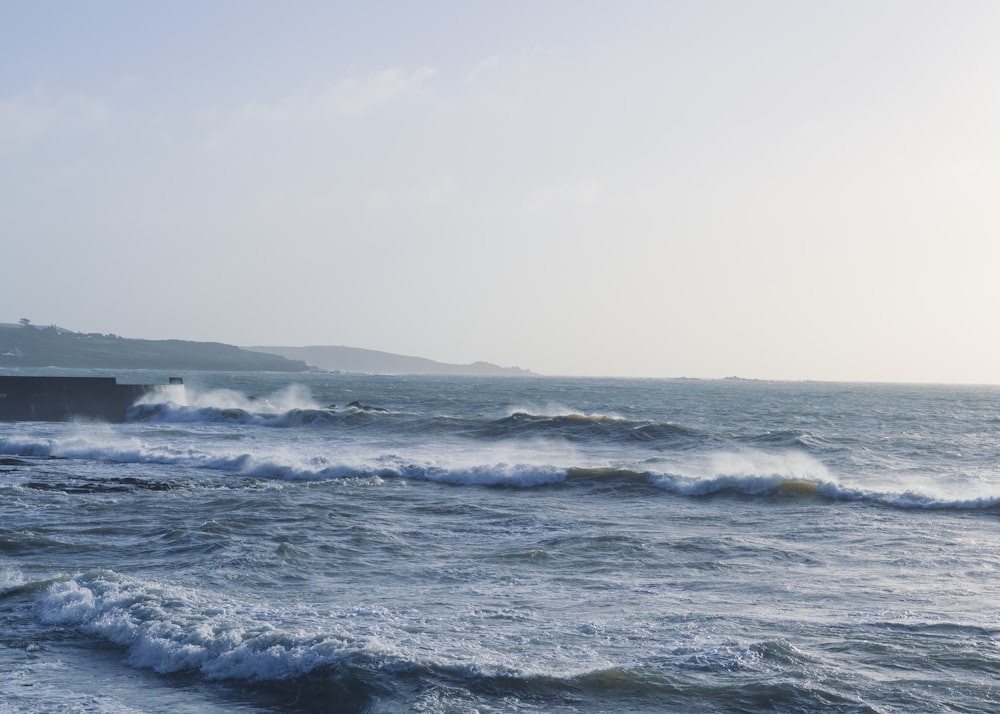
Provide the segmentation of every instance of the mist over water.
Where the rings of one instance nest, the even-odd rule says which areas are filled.
[[[996,428],[1000,421],[1000,391],[988,388],[640,380],[502,379],[198,373],[185,375],[185,400],[135,405],[126,423],[0,423],[0,612],[5,628],[0,664],[11,675],[0,687],[10,711],[496,711],[989,711],[999,704],[992,677],[1000,662],[995,524],[1000,508]]]

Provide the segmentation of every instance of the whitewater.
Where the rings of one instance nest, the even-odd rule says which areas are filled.
[[[0,712],[814,712],[991,712],[1000,709],[1000,596],[997,524],[1000,513],[1000,391],[998,387],[519,377],[498,378],[120,371],[119,380],[148,383],[183,375],[188,392],[183,402],[137,403],[124,423],[0,423]],[[47,374],[99,374],[46,369]]]

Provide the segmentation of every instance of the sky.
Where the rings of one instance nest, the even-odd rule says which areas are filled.
[[[994,0],[800,0],[411,2],[0,0],[0,320],[143,338],[217,341],[241,345],[349,345],[460,363],[483,360],[547,374],[856,381],[1000,383],[1000,8]]]

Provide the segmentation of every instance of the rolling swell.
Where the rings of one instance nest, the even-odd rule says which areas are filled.
[[[709,436],[694,429],[668,422],[633,421],[617,417],[600,415],[566,414],[553,416],[516,412],[508,416],[470,430],[470,434],[483,439],[525,438],[556,438],[579,442],[604,441],[611,443],[626,444],[630,442],[658,443],[669,447],[687,446],[694,447],[704,442]]]
[[[844,447],[805,430],[795,429],[786,429],[739,436],[734,439],[737,443],[759,447],[776,447],[799,448],[809,451],[822,451],[843,450]]]
[[[744,447],[794,449],[817,454],[843,451],[847,447],[804,430],[793,429],[734,435],[705,431],[669,421],[634,420],[610,415],[570,413],[549,415],[518,411],[499,419],[470,418],[444,414],[419,414],[399,412],[373,407],[297,407],[281,411],[262,410],[266,405],[256,405],[251,402],[238,405],[185,406],[169,403],[138,404],[129,410],[128,422],[138,423],[198,425],[225,424],[284,429],[319,428],[342,432],[349,431],[431,438],[452,436],[488,442],[505,441],[548,441],[593,446],[633,447],[653,451],[688,451],[737,445]]]

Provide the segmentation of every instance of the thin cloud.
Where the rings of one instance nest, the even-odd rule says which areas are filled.
[[[57,97],[49,97],[42,93],[37,93],[30,96],[19,96],[0,100],[0,154],[8,154],[29,149],[48,134],[80,127],[92,127],[105,123],[111,116],[111,111],[104,103],[95,98],[80,94],[70,94]]]
[[[473,80],[479,77],[496,71],[502,67],[504,63],[504,57],[501,55],[492,55],[475,63],[471,70],[469,70],[466,76],[468,80]]]
[[[477,80],[487,76],[505,71],[523,75],[533,72],[541,62],[555,57],[558,53],[556,49],[536,44],[529,47],[524,47],[512,53],[502,53],[490,55],[476,62],[465,74],[467,80]]]
[[[272,103],[250,102],[240,109],[239,116],[242,120],[254,122],[285,122],[303,118],[337,116],[360,116],[419,92],[424,85],[438,73],[434,67],[421,66],[411,70],[391,68],[361,76],[352,76],[329,84],[320,91],[307,92]]]

